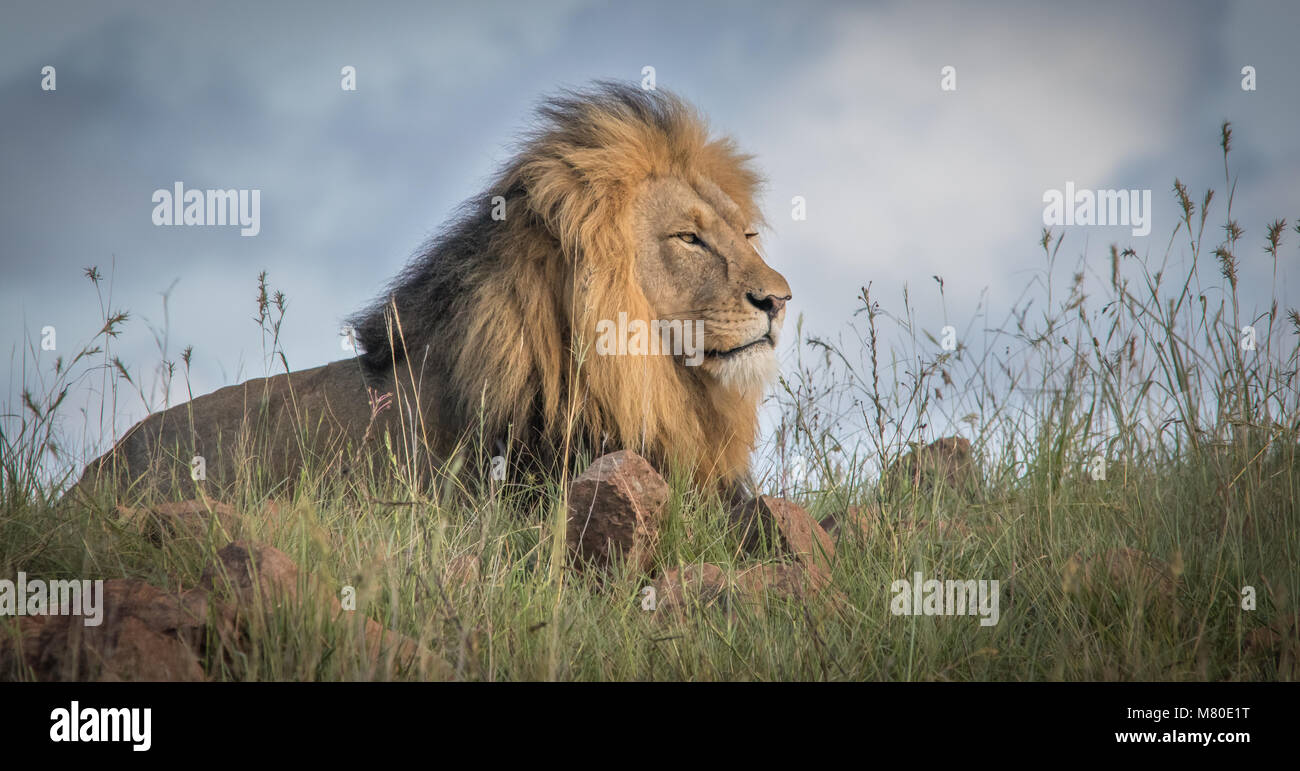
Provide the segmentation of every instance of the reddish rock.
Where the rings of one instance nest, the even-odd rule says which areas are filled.
[[[20,639],[0,643],[0,672],[19,677],[31,676],[40,681],[198,681],[205,678],[196,649],[202,642],[208,607],[202,594],[171,595],[144,582],[132,579],[105,580],[101,624],[87,627],[83,616],[67,615],[26,617],[20,621]],[[29,671],[18,672],[20,661]]]
[[[218,561],[204,571],[200,588],[173,595],[136,579],[105,580],[102,603],[103,621],[99,626],[86,626],[82,616],[20,616],[16,630],[0,629],[0,680],[32,677],[44,681],[72,680],[192,681],[205,679],[199,656],[221,650],[207,643],[219,640],[227,647],[237,649],[247,642],[247,624],[252,616],[300,596],[299,570],[292,560],[275,548],[248,542],[234,542],[218,552]],[[391,659],[401,667],[414,667],[421,676],[432,679],[449,679],[448,667],[411,638],[394,632],[363,614],[355,614],[355,628],[368,661],[375,666]],[[337,598],[312,585],[317,600],[331,599],[330,615],[338,619],[344,612]]]
[[[827,588],[830,582],[828,574],[819,570],[809,570],[798,564],[777,563],[752,566],[736,574],[735,583],[747,594],[753,597],[788,599],[802,599],[816,594]]]
[[[444,568],[443,579],[445,585],[467,585],[476,583],[480,580],[481,572],[481,559],[475,554],[463,554],[449,560]]]
[[[221,592],[228,588],[241,603],[252,603],[259,595],[263,601],[276,603],[297,597],[299,577],[297,565],[286,555],[276,548],[247,541],[237,541],[229,544],[217,553],[217,562],[206,567],[200,580],[200,586],[207,590]]]
[[[1064,565],[1062,587],[1068,593],[1090,593],[1115,592],[1126,589],[1142,593],[1147,599],[1170,600],[1175,594],[1177,576],[1172,566],[1139,550],[1119,547],[1085,559],[1081,554],[1076,554]]]
[[[1134,587],[1153,596],[1167,599],[1173,596],[1175,589],[1175,576],[1169,564],[1139,550],[1127,548],[1118,548],[1096,555],[1083,565],[1083,580],[1088,586],[1096,588],[1108,581],[1112,587]]]
[[[689,565],[682,568],[667,570],[652,583],[655,594],[655,605],[654,612],[678,611],[686,608],[691,602],[705,608],[723,597],[729,591],[729,583],[725,571],[717,565],[707,563]]]
[[[886,488],[892,492],[903,488],[928,492],[936,485],[942,485],[954,491],[971,496],[979,489],[978,471],[975,465],[969,440],[961,437],[945,437],[925,446],[916,446],[906,455],[890,467],[885,476]]]
[[[308,590],[317,601],[327,601],[335,618],[345,613],[336,594],[315,585],[302,586],[299,568],[287,555],[273,547],[246,541],[230,543],[217,553],[218,561],[206,568],[199,585],[215,594],[221,621],[218,631],[228,644],[239,646],[249,613],[261,603],[263,609],[299,601],[300,588]],[[445,667],[413,639],[392,630],[363,614],[352,611],[355,615],[356,630],[363,641],[365,655],[372,666],[393,655],[399,665],[405,667],[418,666],[421,673],[433,679],[447,679]],[[233,603],[225,601],[228,586]]]
[[[865,540],[874,537],[883,517],[882,512],[878,504],[870,504],[864,507],[855,505],[847,507],[843,514],[837,515],[833,514],[824,518],[819,524],[833,539],[837,540],[846,534]]]
[[[970,536],[971,528],[964,522],[954,519],[923,520],[909,520],[897,523],[896,527],[903,532],[914,533],[919,533],[924,536],[936,537],[941,540],[958,539]]]
[[[364,652],[371,665],[378,665],[389,657],[402,668],[418,667],[423,676],[433,679],[451,679],[444,663],[434,658],[431,653],[417,642],[409,637],[386,627],[368,616],[358,615],[358,620],[361,625],[361,635],[364,639]],[[342,609],[336,608],[336,612]]]
[[[1244,651],[1249,655],[1270,658],[1277,662],[1279,679],[1294,679],[1296,665],[1300,658],[1300,628],[1293,613],[1276,616],[1269,625],[1255,628],[1245,635],[1243,643]]]
[[[204,679],[204,673],[195,651],[183,642],[154,631],[138,618],[128,616],[122,620],[112,643],[111,653],[107,653],[98,678],[103,681],[141,681],[196,682]],[[50,651],[55,647],[47,644],[44,651]]]
[[[691,608],[723,607],[730,612],[742,604],[759,612],[768,600],[809,599],[829,589],[829,580],[824,572],[808,569],[797,563],[759,564],[730,573],[716,564],[703,563],[665,571],[652,585],[655,592],[656,612],[679,614]]]
[[[620,555],[635,572],[645,572],[651,567],[659,529],[670,493],[669,486],[644,458],[628,449],[600,457],[582,474],[572,482],[569,493],[567,535],[569,549],[578,562],[604,568]]]
[[[773,547],[780,553],[791,555],[807,568],[828,573],[834,557],[835,548],[833,539],[803,508],[788,500],[764,495],[732,509],[731,515],[746,549],[752,552],[766,546]]]
[[[1265,655],[1276,655],[1280,649],[1283,638],[1277,631],[1269,627],[1257,627],[1244,636],[1244,648],[1247,653]]]
[[[120,505],[116,508],[119,518],[125,523],[135,528],[156,543],[160,543],[165,539],[180,537],[205,538],[214,523],[217,527],[216,533],[221,540],[226,540],[238,534],[242,518],[236,510],[228,504],[216,501],[191,499],[184,501],[163,503],[145,507],[133,508]]]

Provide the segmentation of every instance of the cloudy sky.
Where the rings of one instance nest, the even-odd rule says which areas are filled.
[[[1275,219],[1300,220],[1299,8],[1293,3],[937,4],[685,0],[681,2],[268,3],[5,2],[0,9],[0,311],[8,412],[24,380],[22,351],[47,325],[56,327],[58,352],[39,352],[38,368],[73,353],[100,328],[100,304],[82,269],[98,265],[113,308],[132,313],[114,351],[143,379],[160,358],[150,327],[168,326],[168,358],[193,345],[192,384],[196,394],[266,372],[253,299],[260,270],[290,299],[281,341],[295,370],[340,358],[339,321],[371,299],[456,206],[482,188],[544,95],[602,77],[640,82],[644,66],[654,66],[657,84],[691,100],[756,158],[767,177],[765,256],[788,277],[807,331],[832,336],[850,320],[859,286],[896,305],[906,285],[928,330],[972,315],[981,301],[999,319],[1043,262],[1038,246],[1046,191],[1065,187],[1152,190],[1151,236],[1134,238],[1129,227],[1071,227],[1064,251],[1104,268],[1109,243],[1163,255],[1176,220],[1169,188],[1178,176],[1199,194],[1224,185],[1218,126],[1231,119],[1239,187],[1234,205],[1249,247],[1241,282],[1249,303],[1300,304],[1294,231],[1276,285],[1261,249],[1265,224]],[[187,187],[260,189],[261,233],[242,238],[236,228],[155,227],[151,196],[181,179]],[[340,69],[356,67],[357,91],[340,89]],[[126,405],[117,432],[144,411],[139,403]],[[805,197],[807,219],[790,217],[792,197]],[[945,66],[956,68],[956,91],[940,88]],[[56,68],[56,91],[41,90],[45,66]],[[1245,65],[1256,68],[1256,90],[1241,88]],[[945,278],[946,308],[940,307],[932,274]],[[88,381],[76,403],[98,401]]]

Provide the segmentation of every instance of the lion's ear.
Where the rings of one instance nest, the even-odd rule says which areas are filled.
[[[708,142],[701,150],[701,164],[705,169],[705,174],[737,204],[747,221],[754,227],[766,226],[766,221],[756,203],[765,183],[764,178],[752,167],[753,156],[739,151],[731,139],[724,137]]]
[[[618,214],[613,209],[622,197],[608,183],[589,179],[569,160],[549,154],[544,154],[525,163],[520,170],[529,209],[539,217],[548,232],[560,242],[563,253],[568,259],[592,258],[591,253],[607,235]]]
[[[548,227],[557,234],[562,227],[563,209],[566,202],[573,199],[581,186],[573,170],[560,159],[548,155],[529,159],[518,170],[521,186],[526,192],[526,198],[529,208],[539,216]]]

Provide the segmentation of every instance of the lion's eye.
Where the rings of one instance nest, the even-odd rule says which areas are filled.
[[[699,244],[699,239],[695,233],[687,232],[676,233],[676,237],[688,244]]]
[[[756,232],[745,232],[744,235],[746,239],[751,239],[760,235]]]

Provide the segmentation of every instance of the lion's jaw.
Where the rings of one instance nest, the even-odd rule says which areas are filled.
[[[723,388],[747,395],[752,394],[761,395],[764,390],[774,382],[779,371],[779,365],[775,352],[774,343],[762,341],[729,356],[706,355],[701,368],[705,374],[713,379]]]

